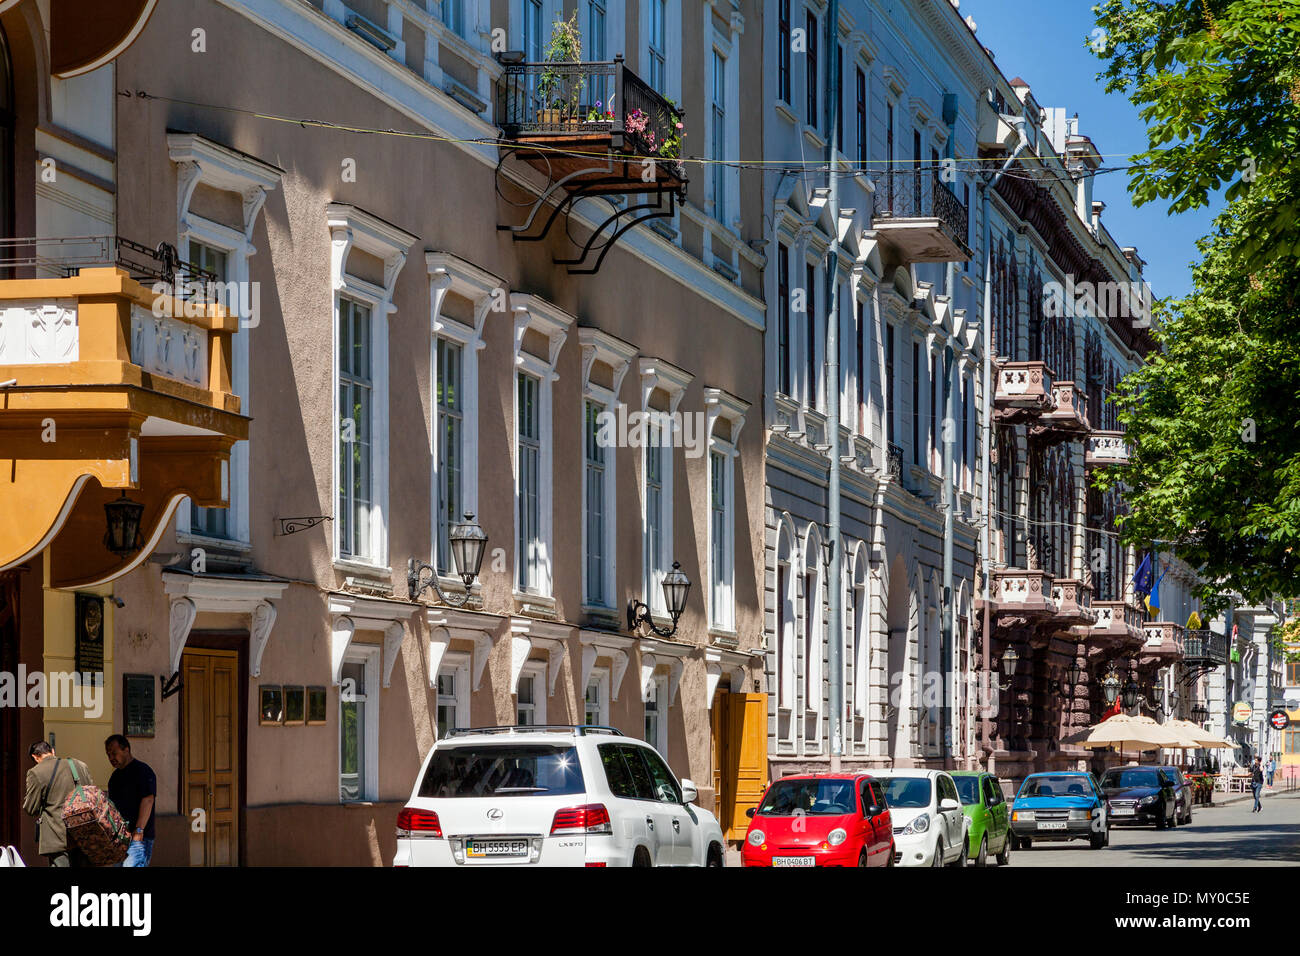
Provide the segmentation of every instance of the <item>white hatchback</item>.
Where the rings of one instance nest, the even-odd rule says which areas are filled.
[[[424,762],[407,805],[398,815],[395,866],[723,866],[724,838],[714,815],[693,805],[698,792],[690,780],[678,781],[655,749],[612,728],[521,726],[456,730],[438,740]]]
[[[895,863],[901,866],[964,866],[967,850],[967,821],[953,778],[944,771],[913,769],[878,771],[876,776],[881,781],[890,810],[896,849]]]

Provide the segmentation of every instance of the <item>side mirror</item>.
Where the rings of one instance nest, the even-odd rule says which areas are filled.
[[[682,799],[682,804],[694,804],[698,798],[698,789],[691,780],[687,778],[681,779]]]
[[[944,798],[939,805],[939,809],[944,811],[959,810],[962,808],[958,801],[951,798]]]
[[[756,808],[751,807],[746,810],[745,813],[746,816],[751,819],[755,816],[756,812]]]
[[[866,808],[866,816],[870,818],[881,814],[884,810],[878,805],[871,805]]]

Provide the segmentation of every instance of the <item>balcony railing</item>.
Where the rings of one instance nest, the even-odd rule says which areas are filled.
[[[903,449],[899,446],[890,442],[887,446],[887,469],[889,477],[896,482],[901,482],[903,463]]]
[[[158,281],[172,283],[180,276],[186,279],[174,292],[183,298],[196,290],[200,292],[218,280],[216,275],[180,258],[174,246],[164,242],[153,248],[115,234],[91,236],[0,238],[0,278],[47,277],[69,277],[88,267],[117,266],[126,271],[130,277],[142,282]]]
[[[1095,431],[1087,436],[1085,452],[1085,465],[1090,468],[1115,465],[1122,466],[1129,463],[1129,447],[1123,433],[1110,431]]]
[[[498,86],[497,121],[507,139],[553,136],[608,135],[616,139],[616,145],[639,156],[676,160],[680,157],[683,113],[636,75],[619,57],[612,61],[588,62],[529,62],[506,64]]]
[[[1186,630],[1184,641],[1184,659],[1189,662],[1208,664],[1226,664],[1228,660],[1228,644],[1226,635],[1217,634],[1207,629]]]
[[[947,262],[968,260],[971,254],[965,242],[968,232],[969,213],[950,187],[941,179],[939,167],[928,166],[923,168],[886,172],[875,182],[873,227],[898,246],[910,262]]]

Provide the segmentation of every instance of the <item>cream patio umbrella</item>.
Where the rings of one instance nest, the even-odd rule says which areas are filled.
[[[1206,730],[1193,722],[1181,719],[1174,719],[1166,722],[1164,726],[1187,740],[1194,741],[1197,748],[1214,749],[1236,745],[1227,743],[1220,737]]]
[[[1114,747],[1122,754],[1126,746],[1139,752],[1158,748],[1173,749],[1197,745],[1165,727],[1149,717],[1118,714],[1092,727],[1088,737],[1080,743],[1085,749],[1106,749]]]

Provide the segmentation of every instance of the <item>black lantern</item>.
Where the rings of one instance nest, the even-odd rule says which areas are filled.
[[[104,539],[105,547],[119,557],[125,558],[137,552],[142,547],[140,527],[144,505],[127,498],[124,490],[118,499],[109,502],[104,505],[107,522],[107,529]]]
[[[1165,694],[1164,687],[1159,684],[1153,684],[1151,691],[1151,699],[1157,709],[1164,710],[1164,700]]]
[[[1067,676],[1072,692],[1075,687],[1082,683],[1083,675],[1083,669],[1078,662],[1076,657],[1071,664],[1067,671]]]
[[[454,525],[449,532],[449,548],[452,560],[465,588],[464,593],[451,595],[444,593],[439,586],[436,569],[430,565],[418,562],[414,558],[408,559],[408,592],[411,601],[415,601],[424,590],[431,587],[443,604],[459,608],[468,602],[472,586],[478,576],[488,540],[488,536],[474,520],[474,514],[466,511],[464,522]],[[427,571],[429,580],[422,580]]]
[[[1204,724],[1208,718],[1208,709],[1202,704],[1198,704],[1191,709],[1191,714],[1194,721],[1198,724]]]
[[[1122,690],[1122,701],[1124,709],[1131,709],[1137,706],[1139,695],[1139,689],[1136,681],[1130,677],[1124,684]]]
[[[644,602],[634,599],[629,602],[627,619],[629,631],[637,632],[643,623],[661,637],[670,637],[676,632],[679,620],[684,611],[691,586],[690,579],[681,571],[679,562],[674,562],[672,569],[665,577],[662,584],[666,606],[672,622],[671,629],[663,629],[655,625],[652,619],[650,609]]]
[[[1014,646],[1008,645],[1001,658],[1003,671],[1008,678],[1014,678],[1018,666],[1019,656]]]
[[[1120,681],[1113,667],[1108,672],[1106,676],[1101,682],[1104,700],[1107,706],[1113,705],[1119,692],[1120,686]]]

